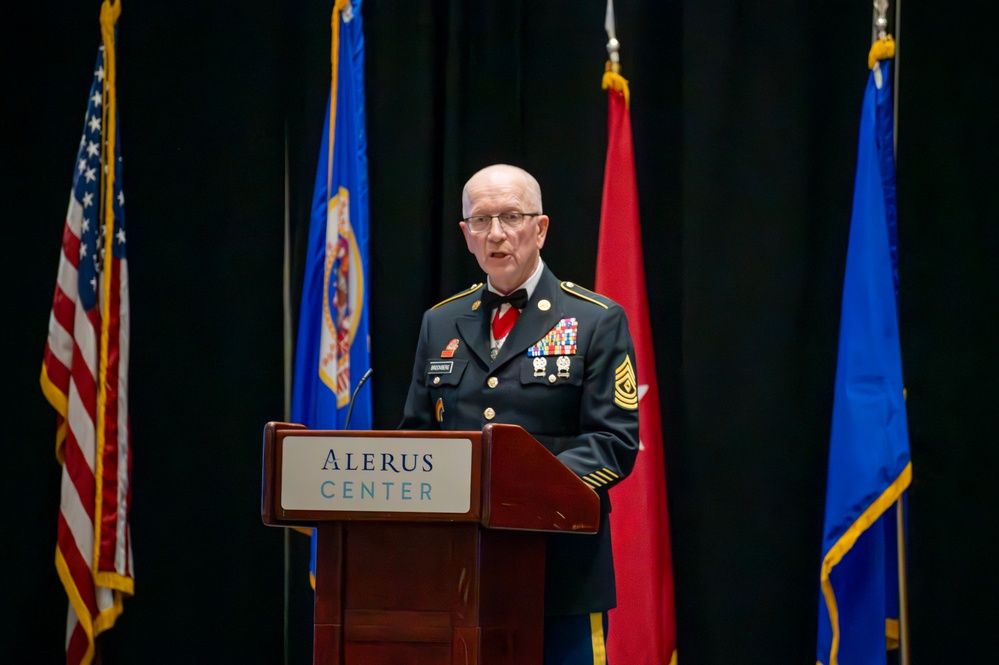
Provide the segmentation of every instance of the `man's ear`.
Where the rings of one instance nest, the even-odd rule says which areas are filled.
[[[458,223],[465,238],[467,249],[468,247],[469,252],[475,254],[474,248],[473,247],[471,235],[467,227],[466,222],[463,221]]]
[[[537,242],[539,251],[542,248],[545,241],[549,223],[549,219],[547,215],[541,215],[537,217],[538,225],[538,231]]]

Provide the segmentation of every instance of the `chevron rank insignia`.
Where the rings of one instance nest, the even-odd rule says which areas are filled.
[[[577,319],[573,318],[561,319],[557,325],[540,340],[529,348],[527,352],[528,357],[555,355],[574,355],[576,351],[577,335],[578,328]]]
[[[636,375],[629,356],[626,354],[624,360],[615,370],[615,383],[614,402],[620,407],[627,410],[636,410],[639,402]]]

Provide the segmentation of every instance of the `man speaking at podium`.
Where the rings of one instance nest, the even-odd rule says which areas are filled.
[[[606,663],[607,612],[617,603],[608,515],[611,509],[607,490],[631,472],[639,446],[638,399],[634,350],[624,310],[612,300],[555,277],[539,257],[549,229],[549,217],[543,213],[541,190],[535,178],[521,168],[498,163],[476,172],[463,187],[461,228],[468,246],[488,279],[441,302],[424,313],[401,429],[481,430],[489,422],[520,425],[598,493],[601,501],[601,520],[596,535],[552,534],[548,538],[545,577],[545,665],[592,665]]]

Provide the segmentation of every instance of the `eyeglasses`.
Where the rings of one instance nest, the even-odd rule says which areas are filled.
[[[520,229],[524,224],[526,218],[540,215],[540,212],[536,213],[509,212],[496,215],[480,215],[468,217],[463,219],[469,231],[474,234],[480,234],[488,231],[492,224],[494,218],[498,219],[502,227],[506,231],[514,231]]]

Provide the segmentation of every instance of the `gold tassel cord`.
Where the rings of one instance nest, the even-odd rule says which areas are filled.
[[[891,35],[887,35],[877,40],[873,43],[869,52],[868,61],[869,69],[873,69],[876,63],[881,60],[894,58],[895,52],[895,42]]]
[[[606,69],[602,81],[602,88],[606,90],[610,88],[618,92],[623,93],[625,100],[626,108],[630,109],[630,91],[628,81],[616,71],[612,64],[609,60],[606,64]]]

